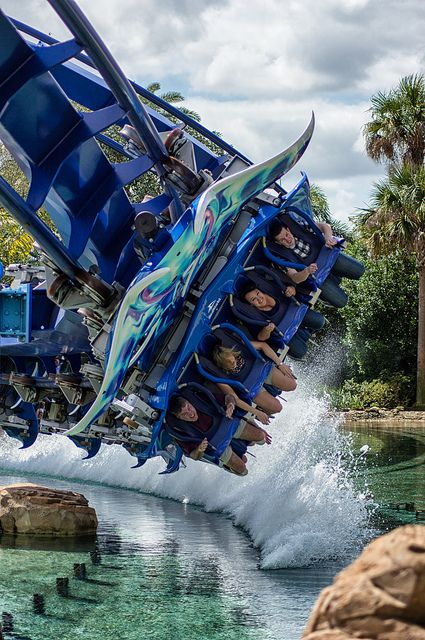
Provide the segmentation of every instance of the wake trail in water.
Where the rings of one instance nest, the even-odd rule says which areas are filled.
[[[0,466],[4,470],[27,474],[43,474],[84,481],[91,481],[137,490],[202,506],[206,511],[217,511],[230,515],[236,524],[244,528],[261,552],[261,567],[266,568],[298,567],[335,558],[345,558],[361,547],[367,531],[367,513],[365,504],[342,460],[349,455],[349,445],[345,436],[338,431],[338,419],[328,417],[326,402],[313,397],[301,389],[296,391],[270,429],[273,439],[273,445],[250,448],[257,456],[248,460],[249,475],[243,478],[234,476],[214,467],[189,460],[187,468],[168,476],[157,475],[165,468],[162,459],[148,461],[141,469],[130,469],[133,460],[121,447],[104,445],[95,459],[81,462],[82,453],[64,436],[41,436],[29,450],[18,450],[18,443],[5,436],[0,437]]]

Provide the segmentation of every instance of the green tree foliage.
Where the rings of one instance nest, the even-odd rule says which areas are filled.
[[[25,263],[29,261],[36,261],[40,258],[34,246],[34,240],[10,214],[7,210],[0,206],[0,261],[5,265],[16,263]],[[0,172],[2,176],[15,190],[19,195],[25,199],[27,195],[29,187],[29,183],[26,177],[6,148],[0,142]],[[38,211],[38,215],[45,224],[58,236],[59,235],[54,224],[46,210],[42,208]]]
[[[31,258],[30,253],[33,249],[33,240],[9,214],[6,210],[0,207],[0,261],[5,265],[15,262],[26,262]],[[26,197],[28,189],[28,181],[4,146],[0,145],[0,173],[22,197]],[[158,178],[153,172],[149,172],[126,187],[127,195],[132,202],[142,202],[144,195],[159,195],[162,191]],[[178,104],[180,110],[200,123],[201,117],[194,111],[189,109],[182,104],[185,98],[180,92],[170,91],[161,94],[161,98],[172,104]],[[222,149],[192,129],[187,126],[186,131],[199,140],[219,156],[223,154]],[[103,143],[99,144],[111,162],[121,162],[129,160]],[[112,126],[105,133],[113,139],[122,143],[118,126]],[[148,101],[143,99],[144,102],[167,117],[175,123],[179,122],[177,118],[158,108]],[[54,227],[47,213],[41,209],[40,216],[54,231]],[[161,88],[160,83],[153,83],[147,87],[151,93],[157,93]],[[75,103],[75,109],[82,111],[88,111],[85,107]]]
[[[325,192],[315,184],[310,184],[310,194],[314,213],[318,221],[330,224],[333,230],[335,235],[341,236],[351,240],[352,233],[348,225],[338,220],[331,215],[329,204]]]
[[[417,374],[417,389],[416,402],[418,406],[425,406],[425,210],[425,171],[424,167],[425,149],[425,77],[421,74],[404,77],[397,86],[387,93],[380,92],[371,98],[371,120],[364,127],[367,154],[373,159],[388,165],[388,177],[375,185],[370,209],[361,216],[359,226],[364,241],[375,255],[386,255],[406,249],[414,251],[419,279],[418,297]]]
[[[362,239],[373,255],[387,255],[392,253],[396,247],[415,252],[419,267],[425,259],[422,235],[425,231],[425,167],[412,168],[411,165],[406,164],[399,167],[392,168],[387,177],[375,184],[371,196],[371,207],[358,217],[357,223]]]
[[[412,382],[412,377],[400,373],[396,373],[383,379],[374,379],[370,381],[357,382],[353,379],[345,380],[342,386],[327,390],[330,394],[333,406],[339,409],[363,409],[367,407],[393,408],[399,406],[408,406],[412,403],[414,395],[412,392],[413,387]]]
[[[25,233],[21,226],[17,223],[14,220],[4,209],[0,208],[0,261],[6,266],[13,263],[23,263],[28,261],[31,252],[33,248],[33,239],[29,234]]]
[[[30,235],[24,231],[22,227],[15,221],[5,209],[0,206],[0,261],[6,266],[12,263],[25,262],[29,259],[31,251],[33,247],[33,241]],[[14,188],[21,196],[25,197],[28,189],[28,181],[11,156],[4,146],[0,144],[0,173]]]
[[[414,377],[416,356],[417,312],[417,299],[418,279],[414,257],[410,254],[400,252],[389,256],[376,259],[364,259],[367,269],[358,283],[345,280],[345,288],[350,297],[350,303],[341,311],[346,323],[346,341],[348,349],[348,361],[351,368],[351,374],[359,381],[380,378],[385,379],[397,371]]]
[[[399,165],[406,164],[411,164],[417,167],[423,165],[425,156],[425,76],[420,74],[403,77],[397,86],[388,92],[379,92],[371,97],[371,120],[364,127],[367,153],[374,161]]]

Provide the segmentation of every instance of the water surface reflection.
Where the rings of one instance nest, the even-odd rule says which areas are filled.
[[[274,571],[259,571],[257,553],[247,536],[222,515],[206,513],[189,505],[121,489],[73,482],[72,488],[85,494],[97,511],[100,524],[97,539],[69,541],[3,536],[0,540],[0,610],[14,613],[15,633],[35,640],[120,638],[127,640],[146,638],[154,640],[225,640],[298,640],[316,596],[350,558],[304,568]],[[415,519],[415,514],[392,508],[390,504],[412,502],[419,508],[425,509],[425,483],[423,469],[425,458],[425,430],[405,430],[357,425],[352,429],[352,447],[354,459],[360,460],[356,480],[359,491],[368,490],[381,507],[372,513],[377,532]],[[70,480],[3,475],[0,479],[1,484],[26,481],[66,488],[70,486]],[[44,593],[46,600],[46,617],[32,614],[32,597],[33,593]],[[70,598],[62,598],[56,593],[55,579],[68,576],[70,581]],[[82,562],[87,564],[88,581],[79,581],[73,577],[73,564]],[[90,565],[89,551],[99,550],[102,560],[100,566]],[[366,443],[369,447],[367,455],[360,452]]]

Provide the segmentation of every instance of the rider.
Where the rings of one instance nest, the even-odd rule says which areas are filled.
[[[198,409],[182,395],[176,395],[171,397],[167,410],[180,421],[189,423],[195,430],[190,430],[190,441],[181,441],[176,437],[177,444],[194,460],[200,460],[209,447],[209,440],[202,435],[212,430],[214,420],[212,416]],[[244,440],[258,444],[271,443],[271,438],[268,433],[256,426],[242,420],[237,430],[233,435],[233,438]],[[235,473],[239,475],[246,475],[248,471],[246,467],[246,456],[239,457],[229,444],[220,457],[221,462]],[[231,419],[236,405],[234,394],[227,394],[224,396],[225,416]]]
[[[276,328],[282,321],[287,310],[287,305],[283,300],[277,299],[266,293],[259,288],[251,280],[241,289],[239,297],[244,300],[260,312],[268,324],[260,329],[255,336],[257,341],[267,342]],[[305,327],[310,330],[317,331],[323,327],[325,320],[321,314],[311,309],[308,309],[301,324],[301,328]],[[298,359],[303,357],[307,350],[307,344],[298,331],[288,343],[290,356]]]
[[[255,349],[262,352],[274,365],[264,383],[272,385],[283,391],[293,391],[296,387],[296,379],[291,370],[288,366],[282,363],[279,357],[268,344],[264,342],[252,341],[251,343]],[[235,395],[236,406],[246,411],[251,411],[262,424],[269,424],[270,419],[268,414],[274,414],[280,412],[282,408],[280,402],[262,387],[254,398],[254,402],[265,411],[252,407]],[[212,357],[216,365],[226,374],[236,374],[242,370],[245,365],[245,360],[242,354],[234,348],[225,347],[218,344],[213,347],[212,353]],[[225,393],[234,393],[230,385],[222,383],[218,383],[218,387]]]
[[[286,214],[284,219],[274,219],[269,228],[269,237],[282,248],[284,259],[306,265],[304,269],[298,271],[293,268],[286,268],[287,273],[296,284],[303,282],[318,269],[316,262],[322,244],[317,242],[317,236],[305,220],[296,222]],[[327,279],[321,286],[321,299],[338,308],[345,306],[348,300],[347,295],[340,286],[340,281],[342,277],[358,280],[364,272],[365,268],[363,264],[347,254],[340,252]],[[329,224],[317,221],[316,225],[323,234],[326,248],[333,249],[338,243]]]

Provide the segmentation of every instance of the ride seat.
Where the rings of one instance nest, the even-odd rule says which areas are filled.
[[[238,296],[244,286],[249,282],[253,283],[256,287],[286,307],[285,311],[279,322],[274,322],[276,328],[272,335],[272,343],[278,348],[286,347],[297,331],[308,309],[307,304],[300,304],[295,298],[285,298],[284,291],[286,286],[283,280],[273,271],[261,265],[245,268],[244,273],[235,281],[234,287],[235,295],[230,295],[229,301],[232,314],[257,333],[261,327],[265,327],[271,321],[266,312],[257,309]]]
[[[183,442],[192,442],[199,439],[208,438],[209,445],[202,458],[203,461],[222,466],[220,457],[229,444],[238,455],[244,455],[248,444],[237,440],[233,441],[233,436],[239,426],[241,420],[241,416],[227,418],[223,408],[209,390],[197,383],[191,382],[181,386],[178,395],[186,399],[199,411],[212,417],[212,424],[207,432],[201,431],[191,423],[179,419],[167,411],[163,425],[168,434],[178,441]]]
[[[323,235],[317,227],[313,219],[307,214],[306,214],[294,207],[290,207],[276,216],[279,221],[288,226],[294,235],[297,235],[297,229],[299,235],[305,237],[313,246],[312,257],[304,260],[296,260],[292,250],[283,247],[267,236],[263,237],[262,241],[262,245],[265,256],[273,263],[285,268],[292,268],[298,270],[302,270],[309,264],[315,262],[318,268],[314,276],[310,276],[306,281],[311,287],[313,292],[324,283],[344,246],[345,242],[344,238],[338,238],[338,244],[331,249],[325,246],[325,241]],[[314,233],[309,233],[303,228],[302,221],[306,222],[311,228]]]
[[[247,402],[251,403],[253,399],[260,391],[273,366],[271,361],[262,357],[255,349],[241,330],[228,323],[216,326],[212,334],[207,334],[200,343],[195,359],[198,370],[205,378],[216,383],[228,384],[242,395]],[[241,371],[237,373],[225,372],[214,363],[211,354],[213,347],[218,344],[227,348],[233,348],[240,353],[245,362]]]

